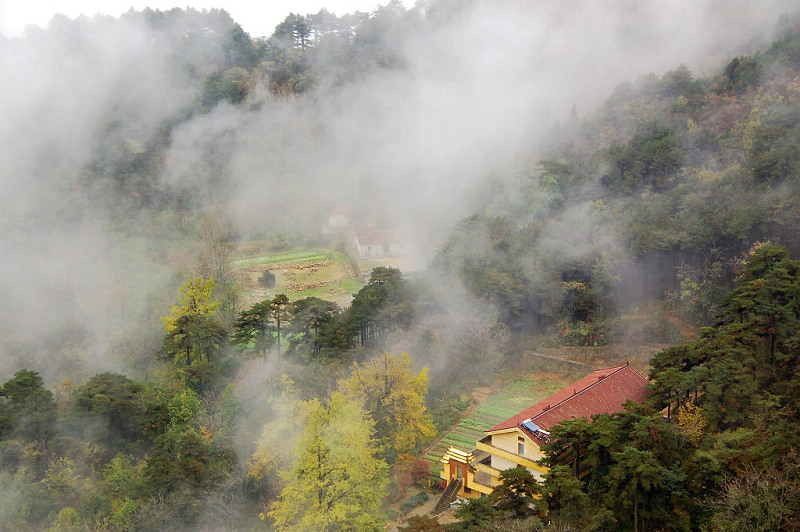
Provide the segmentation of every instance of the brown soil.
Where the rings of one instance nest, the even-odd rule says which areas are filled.
[[[495,392],[492,388],[488,387],[482,387],[478,388],[472,388],[470,395],[476,403],[480,404],[484,402],[490,398]]]
[[[293,294],[316,288],[329,287],[324,298],[346,308],[352,299],[352,295],[345,289],[337,286],[340,282],[349,278],[354,278],[355,274],[350,267],[339,265],[330,260],[322,261],[245,266],[239,270],[242,277],[244,289],[247,294],[244,304],[249,307],[256,303],[272,297],[279,293],[287,293],[291,300]],[[276,281],[274,287],[270,289],[266,288],[259,284],[258,279],[265,270],[270,270],[275,276]]]

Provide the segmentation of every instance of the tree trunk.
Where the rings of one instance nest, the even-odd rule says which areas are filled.
[[[576,478],[578,478],[579,472],[579,448],[577,443],[573,443],[573,462],[574,474]]]
[[[281,350],[280,339],[281,341],[281,323],[280,314],[278,314],[277,317],[277,344],[278,354],[280,354]]]

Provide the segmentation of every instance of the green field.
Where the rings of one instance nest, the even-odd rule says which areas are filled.
[[[291,301],[308,297],[316,297],[337,303],[343,308],[350,304],[352,298],[363,286],[363,282],[356,276],[357,266],[352,264],[347,254],[339,250],[331,250],[320,248],[295,248],[288,251],[266,254],[255,244],[248,244],[242,247],[240,257],[251,255],[232,262],[233,266],[243,271],[244,286],[247,295],[253,302],[278,293],[285,293]],[[275,285],[265,295],[265,289],[258,284],[258,276],[266,269],[272,269],[275,276]],[[277,269],[273,265],[280,265]]]
[[[429,449],[423,457],[426,461],[430,462],[431,473],[438,476],[442,466],[440,459],[449,447],[454,447],[465,452],[469,452],[475,448],[476,441],[482,438],[485,431],[540,401],[561,388],[566,384],[566,380],[559,379],[549,380],[534,377],[527,379],[514,381],[508,384],[500,391],[481,404],[469,415],[456,424],[438,443]]]
[[[329,252],[318,250],[314,250],[300,249],[257,257],[244,259],[233,262],[234,266],[239,267],[243,267],[257,265],[287,263],[295,263],[327,260],[331,258]]]

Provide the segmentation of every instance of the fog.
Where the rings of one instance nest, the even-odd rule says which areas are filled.
[[[106,369],[133,371],[158,347],[159,320],[175,297],[174,287],[191,269],[191,259],[175,260],[175,256],[191,256],[194,246],[178,222],[164,221],[156,210],[135,211],[137,198],[130,196],[124,224],[104,202],[104,186],[114,187],[114,178],[87,180],[88,169],[99,151],[120,150],[113,160],[128,162],[172,122],[169,147],[159,170],[159,182],[179,197],[193,191],[192,209],[224,209],[239,236],[282,232],[293,236],[316,231],[333,205],[344,201],[381,228],[406,230],[413,234],[421,263],[427,262],[457,221],[488,200],[482,187],[487,177],[509,175],[535,161],[554,124],[567,120],[574,106],[580,119],[588,115],[619,83],[686,64],[696,76],[716,72],[727,59],[769,41],[780,14],[796,7],[796,1],[713,1],[631,2],[420,2],[415,10],[422,21],[391,42],[398,60],[393,68],[375,69],[353,83],[325,84],[305,97],[277,98],[259,86],[242,105],[221,104],[209,112],[181,120],[215,51],[165,37],[131,18],[82,20],[80,24],[56,17],[47,30],[29,29],[24,37],[0,43],[0,62],[7,81],[0,86],[0,346],[0,380],[24,366],[38,370],[49,380],[84,377]],[[583,231],[584,213],[567,213],[547,241],[581,245],[597,235]],[[613,233],[599,238],[613,246]]]

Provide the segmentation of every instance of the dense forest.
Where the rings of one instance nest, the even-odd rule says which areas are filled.
[[[25,82],[0,90],[4,115],[0,192],[0,433],[0,530],[377,530],[399,518],[396,503],[412,491],[440,488],[420,454],[471,407],[471,388],[494,385],[510,372],[539,371],[525,354],[543,348],[647,344],[655,356],[633,361],[649,372],[651,398],[618,414],[566,421],[553,430],[543,485],[521,470],[511,470],[494,496],[462,504],[451,524],[417,516],[403,523],[407,530],[793,530],[800,527],[800,430],[800,14],[776,9],[769,21],[741,15],[738,42],[727,33],[650,64],[660,43],[642,44],[627,63],[662,69],[659,74],[609,68],[615,79],[597,75],[597,95],[585,88],[539,89],[563,82],[559,57],[516,50],[542,74],[504,69],[505,55],[533,19],[542,43],[555,38],[542,27],[578,33],[586,27],[561,28],[556,7],[540,7],[514,22],[515,6],[491,8],[484,3],[436,0],[408,9],[394,1],[369,13],[288,15],[268,38],[252,38],[224,10],[132,10],[118,18],[55,18],[46,29],[31,27],[22,38],[0,41],[0,64]],[[319,232],[328,212],[343,201],[353,205],[365,227],[374,221],[413,233],[422,267],[407,271],[380,264],[365,274],[346,306],[323,297],[296,298],[274,290],[257,302],[246,291],[236,261],[249,246],[273,253],[310,247],[346,250],[350,243]],[[691,71],[692,53],[707,54],[702,73]],[[635,20],[663,32],[646,9]],[[276,278],[266,270],[258,282],[272,290]],[[486,34],[467,39],[465,29],[484,28]],[[577,471],[587,463],[592,473],[578,480]]]

